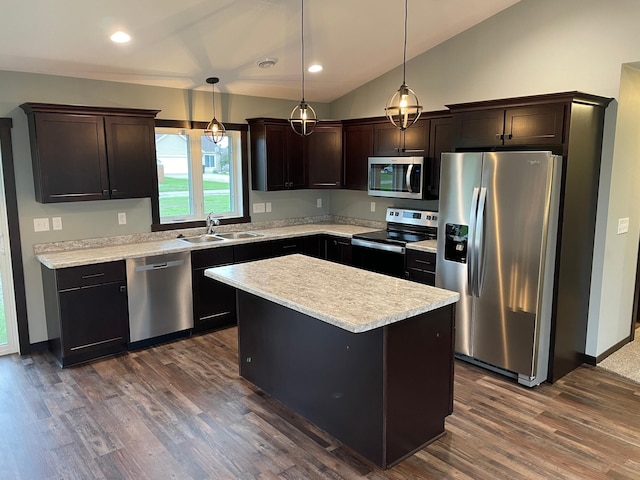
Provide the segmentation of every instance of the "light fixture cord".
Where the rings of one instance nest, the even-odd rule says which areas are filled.
[[[212,99],[213,115],[213,119],[217,118],[216,117],[215,100],[215,83],[212,83]]]
[[[304,52],[305,48],[304,43],[304,0],[301,0],[301,44],[302,48],[301,55],[302,77],[302,102],[304,102],[304,96],[305,98],[304,89],[305,82],[304,79],[304,72],[305,68],[304,63]]]
[[[405,6],[404,29],[404,34],[403,57],[403,84],[406,84],[406,60],[407,40],[407,29],[408,21],[407,23],[408,13],[408,0],[405,0]]]

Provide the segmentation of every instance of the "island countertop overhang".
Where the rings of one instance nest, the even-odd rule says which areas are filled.
[[[441,289],[298,254],[245,263],[216,267],[205,270],[206,276],[315,318],[353,333],[359,333],[385,326],[459,301],[459,293]]]

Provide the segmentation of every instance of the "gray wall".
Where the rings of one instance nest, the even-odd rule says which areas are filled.
[[[26,115],[18,106],[25,102],[38,102],[103,106],[119,106],[162,110],[157,118],[207,121],[211,119],[211,93],[206,91],[191,91],[71,78],[0,71],[0,117],[11,117],[13,121],[12,136],[27,298],[27,307],[31,343],[47,340],[40,267],[33,253],[33,245],[39,243],[150,232],[151,216],[149,199],[117,200],[44,205],[35,201]],[[272,213],[253,214],[253,221],[272,220],[284,218],[325,214],[329,212],[330,198],[326,191],[270,193],[251,192],[250,202],[272,202]],[[224,122],[244,123],[246,118],[263,116],[286,118],[298,100],[282,100],[222,94],[220,103],[223,113],[217,117]],[[33,218],[62,216],[63,230],[34,233]],[[313,103],[314,107],[322,119],[328,116],[328,105]],[[117,212],[126,212],[128,224],[118,225]],[[316,208],[316,198],[323,198],[323,208]]]
[[[622,64],[640,60],[640,3],[636,0],[523,0],[517,4],[410,61],[407,65],[407,84],[418,93],[426,110],[439,110],[448,104],[574,90],[610,97],[619,97]],[[596,357],[629,335],[640,227],[640,194],[637,189],[640,173],[637,168],[640,152],[636,145],[638,136],[638,74],[627,70],[625,106],[620,99],[620,117],[615,102],[607,109],[598,212],[589,324],[586,353]],[[397,68],[331,103],[331,117],[352,118],[381,115],[386,101],[401,83],[401,69]],[[617,219],[630,217],[629,234],[616,235]],[[355,216],[363,215],[368,206],[362,201],[360,206],[348,210]],[[410,29],[422,22],[428,26],[429,19],[411,17]]]

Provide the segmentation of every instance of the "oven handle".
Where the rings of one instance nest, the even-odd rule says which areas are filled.
[[[380,250],[387,251],[394,253],[405,254],[405,247],[404,247],[371,241],[364,240],[356,238],[351,238],[351,246],[358,246]]]

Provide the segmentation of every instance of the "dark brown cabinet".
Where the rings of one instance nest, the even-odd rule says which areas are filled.
[[[50,347],[63,367],[127,350],[128,338],[128,312],[126,286],[126,271],[124,261],[112,262],[52,270],[42,266],[42,270],[47,327]]]
[[[533,105],[510,108],[473,110],[454,112],[454,119],[456,136],[454,140],[456,148],[473,148],[499,146],[538,145],[557,145],[563,143],[564,109],[564,104],[552,104],[548,105]]]
[[[156,110],[144,110],[26,103],[21,106],[28,116],[36,200],[43,203],[150,197],[156,187],[156,164],[154,131]]]
[[[308,187],[312,189],[340,188],[342,184],[343,165],[342,150],[342,128],[340,122],[321,122],[316,127],[312,134],[304,138],[304,154],[305,160],[308,170]]]
[[[406,155],[425,156],[428,154],[429,142],[429,131],[430,123],[429,119],[420,119],[412,126],[404,131],[402,131],[387,121],[380,123],[374,124],[374,155],[379,156],[389,156]]]
[[[367,190],[368,176],[368,157],[374,154],[374,125],[369,122],[357,121],[359,122],[347,121],[343,122],[343,151],[344,165],[343,188],[354,190]]]
[[[425,178],[426,187],[425,188],[425,199],[439,199],[440,168],[442,152],[452,152],[454,131],[453,119],[450,115],[445,117],[435,118],[430,120],[428,157],[429,161]]]
[[[435,286],[436,260],[436,254],[431,252],[424,252],[411,249],[406,249],[406,275],[408,279],[416,282],[426,284],[431,286]]]
[[[235,288],[204,276],[204,272],[207,268],[231,264],[233,263],[233,246],[203,250],[196,250],[191,252],[194,321],[193,332],[199,332],[221,328],[236,324],[236,313]]]
[[[351,238],[327,236],[326,245],[326,255],[324,259],[346,265],[353,265]]]
[[[266,191],[306,188],[306,166],[304,158],[303,138],[294,132],[287,120],[258,118],[260,119],[248,119],[251,142],[251,155],[252,189]]]

